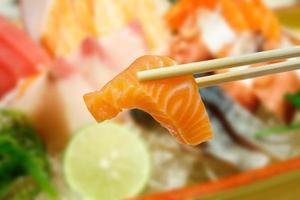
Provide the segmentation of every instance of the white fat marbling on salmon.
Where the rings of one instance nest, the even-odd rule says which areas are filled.
[[[98,121],[101,121],[113,118],[119,112],[124,109],[138,108],[147,112],[167,129],[181,142],[188,144],[197,144],[211,138],[211,130],[209,125],[209,121],[200,97],[198,93],[198,88],[192,76],[179,77],[176,79],[171,79],[167,81],[163,81],[139,83],[135,75],[136,70],[158,67],[174,64],[169,58],[156,56],[145,56],[136,60],[128,69],[118,76],[107,85],[99,91],[87,94],[85,97],[88,107]],[[122,91],[121,96],[119,91]]]
[[[183,111],[182,107],[179,109],[182,109],[181,114],[182,112],[182,114],[179,119],[178,121],[181,121],[183,117],[184,116],[185,116],[187,111],[188,111],[188,106],[187,107],[185,106],[183,107],[185,108]],[[187,100],[186,98],[184,101],[184,105],[189,105],[192,103],[192,95],[189,95]],[[193,89],[194,88],[190,87],[188,89],[190,94],[192,93]],[[178,111],[177,109],[176,111]]]
[[[173,88],[171,91],[170,89],[168,95],[164,97],[164,102],[163,109],[166,110],[167,110],[168,102],[171,102],[169,101],[173,98],[171,97],[174,97],[177,92],[186,90],[190,91],[191,94],[192,92],[191,88],[192,90],[192,88],[190,84],[184,83],[180,85],[177,86],[179,87]],[[188,103],[187,105],[189,105]]]

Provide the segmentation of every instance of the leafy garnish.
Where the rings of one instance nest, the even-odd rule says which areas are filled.
[[[300,123],[296,123],[296,124],[285,125],[269,128],[263,130],[256,133],[256,137],[263,137],[275,134],[282,134],[289,133],[293,131],[300,130]]]
[[[274,127],[265,129],[256,133],[256,137],[262,137],[274,134],[282,134],[289,133],[293,131],[300,130],[300,123],[296,123],[296,124],[285,125],[279,126]],[[297,108],[299,111],[300,107],[300,90],[295,93],[291,94],[287,94],[285,97],[287,101]]]
[[[32,199],[40,191],[46,192],[51,196],[55,195],[54,189],[50,182],[49,166],[46,151],[41,141],[37,136],[36,132],[30,125],[23,114],[17,111],[5,110],[0,110],[0,199],[9,196],[9,199]],[[21,180],[27,180],[20,187]]]
[[[297,92],[293,94],[290,94],[286,95],[286,97],[287,101],[291,103],[293,105],[298,109],[300,109],[300,91]]]

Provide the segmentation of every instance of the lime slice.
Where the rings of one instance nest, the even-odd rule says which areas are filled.
[[[141,192],[148,180],[150,172],[150,157],[144,144],[138,136],[131,129],[109,121],[94,125],[81,129],[71,141],[65,153],[64,162],[64,171],[67,182],[71,188],[85,199],[96,200],[118,200],[133,196]]]

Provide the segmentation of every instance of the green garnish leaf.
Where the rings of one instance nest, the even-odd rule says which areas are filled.
[[[279,126],[266,129],[263,130],[256,133],[256,137],[263,137],[275,134],[284,134],[289,133],[293,131],[300,130],[300,123],[295,123],[297,124],[285,125]]]
[[[17,199],[27,200],[34,199],[35,195],[41,191],[44,191],[54,198],[55,194],[55,190],[51,183],[50,179],[49,166],[47,158],[47,154],[42,142],[35,131],[28,122],[23,114],[17,111],[2,109],[0,112],[0,199],[5,198],[18,200]]]
[[[297,108],[300,109],[300,91],[295,92],[297,93],[291,94],[286,95],[286,98],[288,102],[289,102]]]

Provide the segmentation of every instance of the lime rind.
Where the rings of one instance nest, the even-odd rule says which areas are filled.
[[[64,156],[64,172],[67,183],[72,189],[78,193],[85,199],[105,199],[109,200],[120,199],[134,196],[140,193],[144,188],[150,176],[150,156],[144,143],[135,131],[112,122],[107,121],[99,124],[89,126],[79,130],[73,138],[68,146]],[[88,170],[82,168],[89,168]]]

